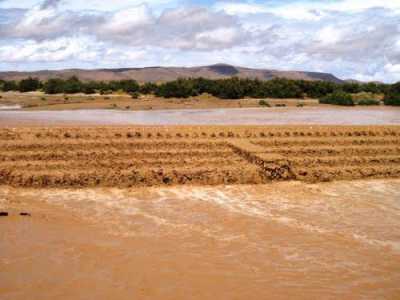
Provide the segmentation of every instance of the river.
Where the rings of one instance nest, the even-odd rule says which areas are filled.
[[[0,111],[0,125],[12,125],[27,124],[31,125],[72,124],[105,125],[283,125],[287,124],[342,125],[400,125],[400,108],[378,107],[357,107],[353,108],[331,107],[307,107],[305,108],[251,108],[231,109],[175,110],[131,111],[109,110],[75,110],[53,111],[20,111],[16,110]]]
[[[263,299],[400,299],[400,181],[394,179],[311,184],[286,182],[255,186],[179,187],[124,189],[38,190],[0,187],[0,210],[9,211],[10,217],[1,217],[0,295],[2,299]],[[31,213],[31,217],[18,216],[23,211]]]

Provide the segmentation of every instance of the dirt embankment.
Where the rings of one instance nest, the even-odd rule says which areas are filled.
[[[0,129],[0,184],[28,187],[80,187],[113,186],[124,187],[187,184],[215,185],[224,184],[255,184],[278,180],[326,181],[340,179],[400,177],[400,127],[391,126],[381,127],[342,127],[338,126],[302,127],[195,127],[138,127],[36,128]]]
[[[260,99],[251,98],[241,99],[220,99],[207,94],[202,95],[185,99],[181,98],[167,98],[157,97],[153,95],[142,95],[137,99],[132,99],[132,97],[126,94],[113,94],[105,95],[95,94],[91,95],[79,94],[60,94],[50,95],[39,92],[20,93],[18,92],[0,92],[0,104],[11,106],[16,105],[21,106],[23,110],[48,110],[52,111],[63,110],[94,109],[111,109],[129,111],[156,110],[177,109],[200,109],[223,108],[254,108],[265,107],[259,103]],[[272,107],[277,106],[284,106],[293,107],[300,106],[313,107],[326,105],[320,105],[318,99],[273,99],[269,98],[267,101]]]

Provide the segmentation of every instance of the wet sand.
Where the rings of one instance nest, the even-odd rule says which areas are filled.
[[[400,179],[386,179],[314,184],[286,182],[255,186],[181,187],[124,189],[107,188],[91,189],[18,189],[7,187],[0,187],[0,211],[9,211],[10,217],[0,217],[0,299],[256,299],[399,299],[400,293]],[[21,211],[31,212],[31,217],[18,216]]]
[[[400,125],[400,108],[388,107],[360,107],[348,108],[323,106],[325,107],[281,108],[202,109],[161,110],[141,111],[95,110],[36,111],[0,111],[0,126],[32,125],[64,125],[68,124],[113,125],[229,125],[288,125],[293,124],[322,125]]]

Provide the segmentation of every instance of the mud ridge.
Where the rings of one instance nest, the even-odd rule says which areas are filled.
[[[396,126],[256,126],[232,126],[116,127],[68,127],[0,128],[0,184],[25,187],[85,187],[108,186],[124,187],[170,185],[181,185],[258,184],[278,180],[298,180],[316,182],[321,181],[400,177],[400,127]]]

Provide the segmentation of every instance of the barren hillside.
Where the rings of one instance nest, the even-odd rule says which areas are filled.
[[[197,67],[157,67],[135,68],[109,69],[95,69],[91,70],[77,69],[60,70],[54,71],[47,70],[31,72],[0,72],[0,79],[15,80],[19,80],[30,76],[45,80],[51,78],[68,78],[75,75],[82,80],[102,80],[107,81],[111,80],[134,79],[140,82],[149,82],[168,81],[176,79],[180,77],[201,77],[213,79],[225,78],[235,76],[243,78],[257,78],[261,80],[268,80],[279,77],[291,79],[320,80],[335,82],[343,82],[331,74],[325,73],[294,71],[283,71],[260,69],[255,69],[239,67],[223,64],[216,64],[216,65]]]

